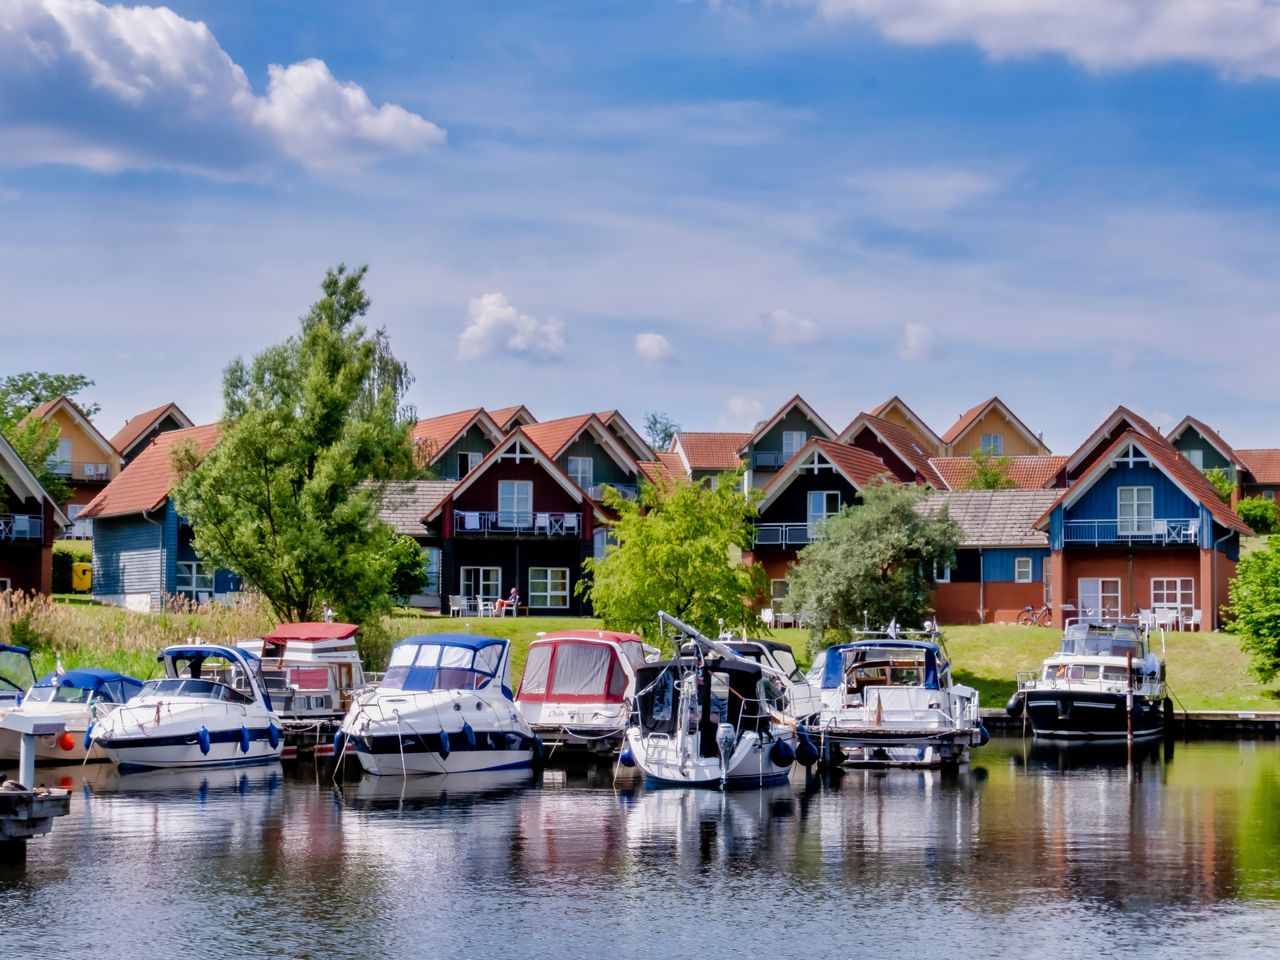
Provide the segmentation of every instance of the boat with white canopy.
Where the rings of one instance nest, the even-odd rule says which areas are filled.
[[[64,733],[35,737],[36,761],[43,762],[79,763],[85,760],[90,744],[87,734],[90,726],[140,692],[143,681],[113,671],[95,668],[82,668],[66,671],[49,673],[31,686],[22,703],[14,712],[24,715],[61,719],[65,726]],[[0,762],[17,761],[21,738],[13,730],[0,730]],[[88,759],[105,760],[107,756],[96,750]]]

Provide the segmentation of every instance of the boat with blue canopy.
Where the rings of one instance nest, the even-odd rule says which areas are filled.
[[[281,758],[282,726],[262,681],[260,662],[256,656],[235,647],[195,642],[165,648],[156,658],[163,664],[165,677],[146,682],[136,696],[93,725],[86,736],[92,747],[104,751],[108,758],[126,768],[157,768],[197,766],[225,766],[275,762]]]
[[[542,747],[515,704],[511,688],[510,645],[505,639],[465,634],[441,634],[406,637],[392,648],[386,673],[376,688],[360,694],[350,708],[337,735],[335,755],[341,756],[349,741],[365,771],[377,775],[468,773],[529,767]]]
[[[65,730],[62,734],[35,737],[37,762],[78,763],[85,760],[88,746],[87,731],[91,725],[139,693],[143,685],[141,680],[110,670],[98,668],[80,668],[67,671],[57,671],[47,674],[32,685],[15,713],[44,717],[55,717],[64,720]],[[20,736],[13,731],[0,729],[0,762],[18,759]],[[106,756],[99,752],[92,759],[106,760]]]
[[[26,692],[36,681],[29,648],[0,643],[0,715],[19,706]]]

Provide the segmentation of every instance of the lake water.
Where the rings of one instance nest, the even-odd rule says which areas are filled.
[[[0,868],[0,923],[6,948],[29,942],[51,957],[205,957],[583,957],[974,958],[1191,957],[1280,957],[1280,747],[1275,743],[1178,743],[1171,756],[1159,745],[1128,764],[1124,755],[1065,751],[997,738],[961,773],[850,770],[828,782],[728,795],[612,784],[612,771],[491,775],[485,781],[367,779],[336,786],[310,768],[118,774],[103,767],[42,772],[43,777],[74,776],[73,808],[48,837],[31,842],[25,867]]]

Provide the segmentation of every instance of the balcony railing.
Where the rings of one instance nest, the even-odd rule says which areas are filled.
[[[1068,543],[1097,545],[1119,543],[1147,543],[1159,545],[1180,544],[1196,545],[1198,540],[1200,524],[1199,518],[1163,519],[1138,518],[1117,520],[1080,520],[1066,521],[1064,525],[1064,542]]]
[[[0,541],[43,541],[43,518],[38,515],[10,514],[0,514]]]
[[[109,464],[79,461],[68,461],[50,460],[46,465],[51,474],[78,482],[105,483],[110,481]]]
[[[767,451],[757,450],[752,453],[752,466],[757,469],[780,469],[791,458],[782,451]]]
[[[639,486],[630,484],[608,483],[590,485],[585,488],[590,498],[596,501],[603,501],[605,488],[611,488],[617,491],[624,499],[633,500],[639,496]]]
[[[464,511],[454,510],[454,535],[553,537],[578,537],[582,530],[582,515],[577,513],[522,511]]]
[[[83,520],[73,520],[71,524],[66,528],[60,536],[60,539],[75,540],[87,540],[92,539],[93,535],[92,530],[93,521],[88,519]]]
[[[766,523],[756,525],[754,540],[755,546],[803,546],[822,538],[820,524],[796,523]]]

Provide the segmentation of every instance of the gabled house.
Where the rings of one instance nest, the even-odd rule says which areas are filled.
[[[1029,605],[1039,609],[1050,597],[1048,534],[1036,527],[1037,520],[1057,501],[1059,490],[962,490],[933,493],[917,506],[924,515],[936,516],[945,508],[962,532],[954,563],[935,571],[937,585],[932,601],[937,621],[948,624],[1015,622],[1019,613]]]
[[[1061,627],[1066,616],[1129,616],[1141,610],[1172,610],[1179,622],[1215,630],[1238,559],[1240,537],[1253,532],[1218,495],[1208,480],[1165,440],[1128,429],[1115,438],[1039,518],[1035,526],[1049,534],[1052,604],[1055,626]]]
[[[596,413],[596,417],[601,421],[614,437],[621,442],[636,461],[654,461],[656,457],[655,451],[639,432],[633,427],[618,410],[611,410]]]
[[[424,516],[433,511],[455,486],[457,481],[419,480],[387,483],[383,488],[378,517],[398,534],[410,537],[418,542],[425,556],[426,578],[421,590],[408,598],[408,606],[436,610],[441,609],[441,550],[438,537],[433,537],[423,521]]]
[[[201,602],[240,591],[238,578],[203,561],[195,552],[191,525],[178,512],[169,498],[178,480],[172,458],[179,445],[188,444],[202,457],[217,443],[220,427],[216,424],[162,433],[83,510],[84,515],[94,520],[93,565],[93,596],[101,601],[143,611],[160,609],[170,595]]]
[[[931,456],[942,456],[945,452],[945,445],[940,437],[899,397],[896,395],[868,411],[873,415],[910,431],[924,448],[929,451]]]
[[[679,475],[691,481],[715,483],[723,473],[737,470],[741,463],[741,458],[738,452],[751,438],[751,434],[740,432],[711,432],[677,431],[672,440],[669,451],[677,459]],[[660,459],[672,467],[676,467],[669,457],[660,454]]]
[[[997,456],[1038,456],[1052,453],[1040,437],[1026,426],[999,397],[993,397],[964,412],[941,437],[948,456],[969,456],[976,452]]]
[[[785,403],[771,416],[760,424],[736,452],[746,465],[744,489],[762,488],[788,463],[810,438],[834,439],[835,432],[798,393]]]
[[[1068,458],[1055,484],[1060,487],[1068,487],[1087,471],[1118,437],[1128,430],[1148,438],[1156,440],[1162,439],[1159,430],[1147,420],[1126,407],[1119,405]]]
[[[620,439],[613,434],[595,414],[583,414],[544,422],[521,428],[524,435],[556,463],[560,470],[595,501],[603,501],[605,486],[611,487],[630,500],[638,495],[640,484],[644,477],[637,461]]]
[[[879,458],[898,481],[907,484],[924,484],[937,489],[946,489],[946,485],[931,463],[929,451],[917,438],[914,433],[906,428],[871,414],[861,413],[837,436],[837,442],[865,451]]]
[[[431,469],[438,479],[457,481],[466,476],[504,437],[505,433],[491,415],[482,408],[478,407],[417,421],[411,433],[411,439],[415,447],[415,457],[420,466]]]
[[[138,414],[130,418],[110,440],[111,446],[119,453],[124,465],[128,465],[161,433],[175,430],[192,428],[194,424],[176,403],[170,403]]]
[[[52,550],[54,538],[69,524],[68,519],[50,497],[5,437],[0,434],[0,594],[7,590],[28,591],[49,594],[52,588]]]
[[[819,535],[821,522],[844,507],[861,502],[861,494],[870,484],[893,480],[884,462],[872,454],[826,439],[815,437],[807,441],[773,477],[763,490],[755,526],[753,548],[743,556],[747,562],[763,565],[770,580],[772,601],[780,600],[787,595],[787,577],[799,551]]]
[[[1016,488],[1027,490],[1047,489],[1055,486],[1068,458],[1063,455],[1009,457],[1007,475]],[[949,490],[971,490],[977,475],[977,465],[971,457],[933,457],[929,462]]]
[[[603,528],[607,518],[591,499],[521,427],[516,429],[422,518],[428,529],[428,542],[440,547],[440,591],[444,599],[443,610],[450,612],[454,596],[491,601],[506,597],[513,586],[531,614],[583,614],[589,606],[575,591],[583,575],[582,562],[597,549],[596,531]]]
[[[1262,449],[1241,449],[1236,451],[1244,468],[1241,485],[1241,497],[1261,497],[1268,500],[1277,500],[1280,496],[1280,449],[1266,448]]]
[[[525,405],[516,405],[486,411],[500,428],[504,436],[519,426],[530,426],[538,421]]]
[[[88,540],[92,535],[92,526],[78,519],[85,506],[121,472],[122,460],[117,450],[69,398],[62,396],[35,407],[26,418],[36,418],[56,425],[59,431],[56,450],[49,458],[49,470],[67,481],[72,493],[64,507],[66,515],[72,522],[66,536]]]

